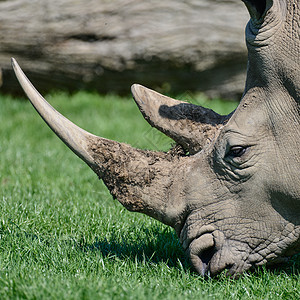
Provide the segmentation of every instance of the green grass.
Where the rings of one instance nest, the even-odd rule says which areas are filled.
[[[192,271],[184,256],[176,236],[171,229],[146,216],[127,212],[118,202],[113,200],[103,184],[90,169],[71,152],[48,128],[27,101],[0,96],[0,188],[0,299],[300,299],[299,257],[294,259],[282,269],[273,270],[262,268],[252,273],[246,273],[236,281],[222,276],[216,279],[203,279]],[[103,97],[93,94],[81,92],[69,97],[64,93],[49,95],[48,100],[60,111],[78,125],[95,134],[131,144],[137,147],[167,150],[170,145],[170,140],[151,128],[143,119],[133,101],[112,95]],[[229,113],[237,104],[218,101],[206,101],[200,97],[180,96],[201,105],[209,106],[221,113]]]

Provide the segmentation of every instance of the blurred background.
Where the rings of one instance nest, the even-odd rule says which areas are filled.
[[[0,2],[0,56],[1,82],[0,93],[20,94],[21,90],[11,69],[10,58],[15,57],[27,75],[43,94],[53,90],[77,91],[81,89],[106,93],[129,94],[131,84],[138,83],[165,93],[179,94],[187,91],[204,93],[209,97],[219,97],[227,99],[238,99],[242,94],[245,80],[247,57],[244,35],[244,29],[249,17],[242,1],[238,0],[223,1],[219,0],[154,0],[148,1],[130,0],[8,0]]]

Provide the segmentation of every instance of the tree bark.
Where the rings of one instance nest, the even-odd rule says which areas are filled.
[[[2,91],[14,93],[20,91],[10,65],[10,57],[15,57],[29,77],[43,93],[53,89],[65,89],[69,90],[86,89],[106,92],[129,93],[131,84],[137,83],[166,92],[182,93],[188,91],[202,91],[211,96],[218,96],[230,98],[240,96],[243,90],[246,70],[247,55],[244,39],[244,29],[248,19],[247,11],[240,0],[223,1],[219,0],[152,0],[146,1],[130,0],[8,0],[0,2],[0,68],[3,74]]]

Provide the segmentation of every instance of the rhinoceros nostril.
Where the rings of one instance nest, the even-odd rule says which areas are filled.
[[[207,249],[202,252],[199,256],[203,264],[207,266],[205,267],[208,267],[208,265],[213,256],[216,252],[216,251],[215,247],[211,247]]]
[[[206,233],[197,238],[198,239],[193,240],[189,246],[189,254],[191,262],[193,266],[199,274],[204,275],[207,273],[208,269],[208,265],[211,259],[215,253],[216,252],[215,248],[215,244],[213,236],[211,233]]]

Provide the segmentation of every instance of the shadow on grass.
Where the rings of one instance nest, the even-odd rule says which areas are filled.
[[[162,232],[159,228],[157,231],[157,238],[152,240],[146,240],[128,241],[124,240],[120,241],[112,235],[110,242],[106,239],[98,240],[92,244],[79,243],[78,246],[82,251],[100,251],[104,257],[116,257],[120,259],[130,259],[134,261],[143,262],[145,261],[157,264],[161,262],[165,263],[169,268],[182,268],[186,271],[189,270],[194,272],[194,270],[190,264],[189,259],[184,254],[183,250],[175,233],[165,230]],[[267,272],[271,274],[278,275],[283,273],[289,276],[300,276],[300,254],[298,254],[289,259],[287,262],[271,266],[265,266],[255,267],[248,271],[255,276],[261,276],[262,272]],[[148,230],[153,236],[153,228],[148,229],[144,228],[146,234]]]
[[[120,236],[120,232],[110,232],[109,239],[105,238],[99,238],[95,237],[95,243],[89,243],[84,234],[78,238],[74,238],[70,237],[65,239],[61,239],[57,237],[49,236],[45,236],[26,231],[13,222],[9,222],[9,229],[0,226],[0,236],[4,237],[7,236],[9,240],[17,240],[22,244],[34,247],[35,242],[42,243],[45,248],[53,248],[53,245],[59,245],[63,247],[70,248],[83,253],[94,252],[100,252],[104,258],[117,258],[121,260],[125,260],[129,259],[136,262],[148,262],[154,264],[164,263],[171,268],[178,268],[186,270],[190,269],[190,265],[188,260],[185,256],[176,234],[171,229],[167,228],[163,229],[157,225],[149,228],[143,227],[139,234],[131,235],[127,238],[125,237],[126,233],[124,233],[124,237]]]
[[[116,257],[120,259],[129,259],[133,261],[144,262],[148,262],[156,264],[163,262],[170,268],[184,268],[185,271],[191,268],[188,260],[185,256],[178,239],[175,233],[167,230],[163,230],[156,228],[150,228],[148,229],[144,228],[143,230],[146,236],[149,231],[149,239],[141,239],[137,236],[137,240],[126,240],[125,238],[120,241],[120,237],[112,233],[109,240],[96,238],[96,242],[92,244],[85,243],[82,239],[77,245],[81,251],[100,251],[104,257]],[[153,233],[157,234],[155,238],[153,238]]]
[[[11,232],[0,227],[0,234],[4,237],[5,235],[18,237],[19,242],[27,240],[26,243],[31,244],[28,240],[42,242],[47,247],[53,247],[53,244],[60,244],[84,253],[93,252],[100,252],[104,258],[117,258],[121,260],[125,260],[129,259],[135,262],[156,264],[163,263],[169,267],[186,271],[193,271],[188,259],[185,256],[178,239],[175,233],[167,228],[163,230],[159,227],[143,228],[142,232],[143,236],[150,237],[145,239],[141,238],[137,235],[135,240],[131,239],[120,238],[120,234],[111,232],[109,240],[95,238],[95,243],[87,243],[83,235],[78,241],[72,238],[61,240],[51,237],[42,237],[32,233],[25,232],[15,224],[13,224],[15,228]],[[285,274],[289,276],[300,276],[300,253],[290,259],[287,263],[270,266],[264,266],[255,268],[247,272],[257,277],[261,277],[262,274],[267,273],[275,275],[280,275]],[[222,277],[222,273],[215,279]]]
[[[169,268],[182,268],[186,271],[189,270],[194,271],[184,253],[175,233],[168,232],[160,233],[158,235],[157,240],[153,242],[145,240],[141,240],[134,242],[130,242],[122,241],[121,243],[116,241],[99,240],[92,244],[79,246],[82,251],[100,251],[104,257],[109,257],[114,256],[120,259],[130,259],[134,261],[143,262],[145,261],[157,264],[161,262],[165,263]],[[288,262],[270,266],[264,266],[256,267],[249,271],[252,275],[260,277],[262,273],[269,273],[275,275],[282,275],[283,273],[289,276],[300,276],[300,254],[299,254],[292,257]]]

